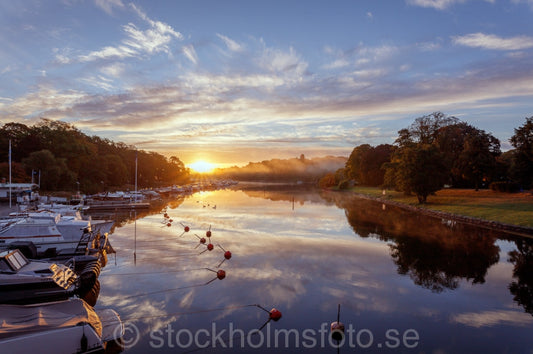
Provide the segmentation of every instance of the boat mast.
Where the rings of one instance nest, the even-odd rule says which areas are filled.
[[[135,201],[136,203],[137,195],[137,176],[138,160],[137,162],[138,158],[137,151],[136,151],[135,168]]]
[[[12,186],[11,187],[12,182],[12,178],[11,163],[11,138],[9,141],[9,207],[11,210],[12,204],[12,194],[11,190]]]

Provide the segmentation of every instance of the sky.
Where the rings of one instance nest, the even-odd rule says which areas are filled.
[[[207,160],[220,166],[239,165],[273,158],[334,156],[348,156],[355,146],[365,143],[375,145],[394,142],[400,129],[408,127],[416,118],[437,111],[456,117],[499,138],[504,151],[511,148],[508,140],[533,112],[533,0],[239,0],[183,0],[161,1],[95,0],[0,0],[0,123],[17,122],[32,125],[44,118],[69,122],[87,135],[95,135],[168,156],[177,156],[187,164],[200,160]]]

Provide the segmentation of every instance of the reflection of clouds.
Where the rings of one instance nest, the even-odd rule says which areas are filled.
[[[405,326],[424,330],[425,339],[447,348],[447,352],[453,352],[441,338],[442,331],[470,328],[458,341],[479,340],[475,328],[502,326],[518,331],[531,324],[530,320],[505,305],[510,301],[507,288],[512,270],[512,264],[500,261],[490,268],[485,284],[471,284],[463,279],[461,287],[453,292],[434,294],[416,285],[407,277],[398,275],[387,241],[379,238],[387,234],[375,228],[376,238],[359,238],[346,220],[345,209],[307,201],[295,212],[285,207],[286,202],[261,197],[251,198],[241,191],[221,191],[187,198],[179,208],[167,210],[175,222],[171,228],[160,227],[162,217],[154,215],[137,222],[137,250],[137,266],[133,265],[132,251],[134,226],[130,224],[118,228],[111,238],[118,251],[117,268],[110,262],[101,275],[102,291],[98,306],[113,307],[124,318],[143,317],[136,322],[143,334],[147,330],[164,329],[168,323],[174,328],[207,329],[215,322],[220,329],[232,322],[239,328],[259,328],[266,320],[264,311],[247,305],[258,304],[268,309],[276,306],[283,312],[283,320],[275,324],[283,328],[317,328],[321,322],[335,319],[337,304],[341,304],[342,322],[363,325],[372,330]],[[206,246],[194,248],[198,243],[195,233],[203,237],[211,224],[212,242],[232,251],[233,257],[220,267],[228,273],[224,280],[215,280],[207,286],[202,285],[217,276],[203,267],[215,268],[223,258],[223,251],[216,246],[213,251],[198,255]],[[443,240],[438,244],[456,253],[462,251],[461,244]],[[184,230],[179,221],[191,226],[191,232],[176,238]],[[217,204],[217,210],[203,208],[202,202]],[[442,234],[435,232],[430,237],[442,238]],[[469,313],[451,314],[466,308]],[[117,274],[137,272],[131,276],[121,276]],[[146,296],[135,296],[158,291],[162,292]]]
[[[498,310],[494,311],[488,311],[476,313],[475,312],[458,314],[451,317],[451,322],[454,322],[477,328],[490,326],[501,325],[527,326],[533,324],[533,318],[527,313],[515,311]]]

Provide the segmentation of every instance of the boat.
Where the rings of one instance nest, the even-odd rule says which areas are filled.
[[[73,233],[66,233],[67,238],[59,231],[58,220],[46,218],[35,218],[27,216],[19,216],[6,219],[0,220],[0,249],[9,249],[11,243],[30,243],[35,244],[36,254],[26,254],[30,258],[46,258],[58,256],[66,257],[78,254],[90,254],[101,253],[106,254],[115,253],[108,240],[108,234],[95,233],[85,228],[77,236]]]
[[[97,279],[100,272],[100,265],[96,262],[86,264],[77,276],[74,270],[62,264],[44,261],[28,260],[19,249],[0,252],[0,304],[29,304],[50,301],[64,300],[77,295],[94,305],[99,295],[100,286]]]
[[[42,304],[26,305],[0,305],[0,353],[21,354],[38,352],[44,354],[98,353],[113,352],[117,353],[123,350],[122,339],[124,332],[124,326],[119,315],[113,309],[100,309],[96,310],[81,299],[67,300]]]
[[[56,205],[48,208],[46,205],[42,205],[36,210],[32,211],[28,210],[23,212],[13,213],[8,214],[11,217],[29,217],[38,220],[48,220],[54,222],[64,239],[78,241],[83,234],[84,233],[92,231],[102,233],[100,234],[110,233],[114,224],[114,220],[100,220],[94,221],[91,219],[83,219],[79,210],[66,206],[61,207]]]

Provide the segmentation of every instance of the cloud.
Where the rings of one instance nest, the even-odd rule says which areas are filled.
[[[217,33],[216,35],[223,41],[228,49],[233,52],[242,52],[244,49],[242,45],[231,39],[226,36],[222,35]]]
[[[258,60],[259,66],[267,71],[277,73],[291,73],[297,76],[303,75],[309,65],[296,52],[293,47],[290,47],[288,51],[284,51],[276,48],[270,48],[265,46]]]
[[[533,318],[529,315],[527,313],[515,311],[496,310],[494,311],[488,311],[477,313],[465,313],[452,316],[451,321],[477,328],[486,327],[504,324],[518,326],[530,326],[533,322]]]
[[[511,0],[512,3],[517,4],[524,3],[529,5],[532,10],[533,10],[533,0]]]
[[[143,54],[152,54],[160,52],[170,54],[170,50],[169,46],[173,39],[182,40],[183,38],[182,34],[176,31],[168,24],[150,19],[142,10],[133,4],[129,5],[138,16],[148,24],[149,28],[144,31],[131,22],[121,27],[126,37],[122,40],[120,45],[114,46],[106,46],[98,50],[87,53],[89,54],[80,55],[74,59],[70,57],[68,52],[56,53],[56,61],[61,64],[69,64],[75,62],[90,62],[100,60],[117,60],[139,56]],[[104,3],[108,5],[116,2],[109,2]]]
[[[198,58],[195,50],[193,45],[191,44],[187,45],[184,45],[182,49],[184,54],[193,64],[197,64],[198,62]]]
[[[95,2],[96,6],[100,8],[105,12],[110,15],[112,15],[113,7],[121,8],[125,8],[121,0],[95,0]]]
[[[463,3],[467,1],[465,0],[407,0],[407,4],[414,5],[412,6],[417,6],[429,8],[433,8],[439,10],[443,10],[457,3]]]
[[[508,38],[502,38],[492,34],[476,33],[460,36],[452,37],[453,43],[464,46],[481,48],[495,50],[520,50],[533,48],[533,37],[523,36],[519,36]]]

